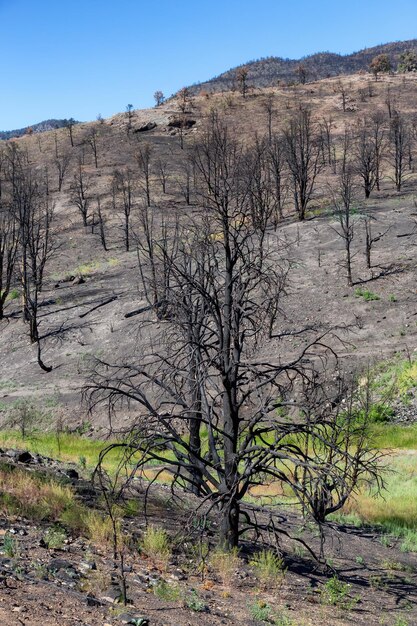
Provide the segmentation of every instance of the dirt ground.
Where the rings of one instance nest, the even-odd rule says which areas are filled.
[[[281,548],[286,570],[284,578],[276,583],[260,581],[250,563],[254,548],[249,542],[242,545],[241,559],[236,569],[225,579],[209,564],[203,576],[197,572],[197,560],[190,561],[189,547],[196,542],[195,531],[187,532],[190,510],[183,505],[179,509],[169,498],[169,491],[160,485],[155,487],[148,511],[147,524],[164,524],[173,540],[175,548],[167,566],[162,568],[133,548],[126,549],[124,566],[127,580],[129,604],[125,607],[115,602],[120,592],[111,551],[79,537],[69,536],[60,549],[48,548],[43,541],[48,524],[33,525],[21,518],[9,519],[0,518],[0,537],[7,533],[13,537],[18,547],[14,556],[3,555],[0,559],[0,624],[33,626],[114,625],[125,623],[134,618],[147,617],[151,626],[213,626],[220,624],[255,626],[260,623],[253,616],[253,606],[269,607],[271,616],[283,619],[281,623],[301,626],[365,624],[390,626],[417,623],[417,554],[401,553],[399,544],[385,540],[375,531],[347,526],[330,525],[326,532],[325,546],[327,562],[346,587],[347,597],[336,596],[336,605],[329,605],[323,592],[333,574],[315,563],[296,541],[283,539]],[[141,513],[125,520],[125,530],[138,540],[147,525]],[[182,599],[161,599],[155,590],[162,581],[182,589]],[[303,521],[293,513],[283,510],[282,529],[295,536]],[[95,496],[83,489],[87,483],[81,478],[71,482],[82,498],[92,503]],[[45,470],[38,464],[35,470],[57,476],[62,464]],[[140,501],[143,497],[142,487],[138,485],[136,495]],[[317,549],[317,541],[310,536],[310,544]],[[12,461],[22,469],[29,465]],[[199,603],[191,603],[188,599],[197,598]],[[2,455],[1,462],[11,461]]]

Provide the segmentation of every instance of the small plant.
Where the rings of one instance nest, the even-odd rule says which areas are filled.
[[[18,557],[19,552],[19,545],[17,539],[8,533],[6,533],[3,540],[3,551],[6,556],[10,558]]]
[[[87,534],[95,545],[107,549],[113,547],[114,533],[114,529],[112,523],[112,521],[109,516],[104,516],[97,511],[91,510],[86,514],[84,521],[87,528]],[[116,531],[118,540],[121,541],[120,525],[117,519]]]
[[[388,298],[389,302],[397,302],[397,298],[394,294],[390,294]]]
[[[296,545],[294,549],[294,555],[300,558],[304,558],[306,555],[306,550],[302,547],[300,545]]]
[[[380,575],[378,575],[374,574],[376,575],[371,575],[369,578],[369,583],[372,589],[381,590],[385,589],[387,585],[386,584],[386,580]]]
[[[252,618],[257,622],[263,623],[268,622],[273,622],[273,617],[272,610],[269,604],[261,600],[258,600],[249,606],[249,611]]]
[[[381,299],[379,298],[381,297],[367,289],[363,289],[359,287],[355,289],[355,297],[362,297],[365,301],[369,302],[370,301],[375,301]]]
[[[293,626],[294,622],[293,621],[289,616],[284,613],[280,613],[282,614],[274,618],[274,625],[277,626]]]
[[[406,568],[407,569],[405,565],[397,561],[394,561],[386,560],[381,563],[381,568],[386,570],[395,571],[406,571]]]
[[[340,580],[337,576],[332,576],[320,590],[322,604],[333,606],[345,609],[349,609],[353,607],[357,600],[349,597],[349,594],[351,585]]]
[[[87,465],[87,461],[85,456],[81,455],[80,454],[78,461],[79,467],[83,470],[85,470]]]
[[[368,417],[371,422],[377,423],[381,423],[389,421],[395,414],[394,409],[387,404],[383,403],[374,403],[370,408]]]
[[[409,626],[409,622],[405,619],[401,617],[398,617],[393,626]]]
[[[265,586],[280,586],[284,579],[286,571],[283,559],[279,557],[275,551],[271,550],[264,550],[255,555],[250,564],[254,569],[261,583]]]
[[[169,537],[167,533],[164,529],[157,528],[150,525],[144,534],[140,547],[141,551],[158,566],[161,570],[165,570],[171,557],[172,552]]]
[[[64,530],[61,527],[58,526],[54,527],[48,528],[43,537],[43,541],[48,549],[61,549],[64,545],[67,536]]]
[[[14,287],[9,293],[7,297],[8,300],[15,300],[19,298],[20,294],[19,290],[15,288]]]
[[[161,600],[168,602],[174,602],[179,600],[181,596],[181,592],[180,588],[177,584],[173,583],[169,583],[162,579],[154,586],[154,594]]]
[[[230,588],[231,582],[234,575],[239,566],[240,562],[238,554],[238,549],[234,548],[229,551],[225,551],[218,547],[209,557],[209,565],[220,578],[224,589]]]
[[[389,536],[391,535],[383,534],[380,538],[379,540],[382,546],[387,547],[391,547],[392,543],[392,538]]]
[[[203,600],[198,596],[197,590],[191,590],[191,592],[185,596],[184,601],[185,606],[195,612],[203,612],[207,610],[207,607]]]
[[[34,404],[26,400],[20,400],[15,403],[7,421],[7,426],[11,428],[15,428],[19,429],[22,439],[24,440],[35,430],[40,426],[45,417]]]
[[[49,573],[47,568],[46,565],[38,562],[39,563],[34,563],[33,566],[34,573],[36,577],[37,578],[41,580],[48,580],[49,578]]]
[[[359,565],[364,565],[364,558],[361,556],[357,556],[355,560],[355,562]]]

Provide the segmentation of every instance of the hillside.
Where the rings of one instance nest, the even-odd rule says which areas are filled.
[[[301,63],[306,71],[306,78],[308,82],[336,76],[353,74],[359,72],[368,72],[371,59],[380,54],[387,54],[390,59],[393,68],[397,67],[401,54],[409,50],[417,51],[417,39],[407,41],[395,42],[364,49],[351,54],[343,55],[327,52],[318,53],[299,59],[287,59],[276,57],[271,57],[250,61],[244,64],[248,71],[248,86],[254,88],[261,88],[277,86],[279,82],[290,83],[298,81],[297,68]],[[232,68],[220,75],[191,87],[193,93],[221,91],[226,91],[236,86],[236,72],[238,68]]]
[[[17,257],[0,327],[0,617],[7,626],[137,625],[244,626],[350,626],[410,626],[417,622],[415,456],[417,448],[417,332],[416,251],[417,159],[416,116],[417,74],[372,77],[366,74],[327,78],[307,84],[261,88],[244,97],[236,92],[178,96],[156,108],[122,113],[111,118],[26,136],[0,144],[2,219],[12,207],[27,208],[37,193],[51,229],[37,310],[38,336],[30,342],[30,325],[22,319],[24,255]],[[221,526],[223,475],[223,411],[218,344],[225,331],[223,295],[227,268],[219,254],[228,250],[228,232],[233,244],[242,242],[232,283],[248,297],[234,311],[236,324],[247,314],[248,325],[233,337],[235,355],[244,336],[237,445],[249,444],[233,467],[254,472],[240,503],[243,519],[256,522],[240,540],[240,552],[215,549]],[[374,455],[396,471],[384,473],[384,500],[378,493],[378,483],[364,481],[321,526],[289,489],[305,481],[297,476],[297,464],[312,471],[312,504],[322,503],[320,487],[339,471],[362,435],[360,421],[369,408],[371,452],[363,449],[353,473]],[[300,118],[311,127],[316,179],[302,220],[297,209],[291,171],[290,132]],[[190,466],[173,466],[175,444],[181,445],[181,463],[188,457],[194,416],[203,414],[210,403],[208,426],[201,430],[200,458],[206,463],[205,496],[184,491]],[[361,138],[368,138],[381,137],[379,178],[366,199],[360,167]],[[348,170],[350,176],[351,283],[348,279],[339,185]],[[187,405],[199,376],[190,367],[200,347],[195,328],[206,338],[205,398]],[[399,190],[393,149],[400,125],[407,140]],[[328,429],[352,426],[330,441],[330,463],[323,465]],[[100,473],[90,480],[102,449],[113,444]],[[320,552],[320,529],[324,534],[324,556],[318,564],[309,550]],[[256,469],[270,450],[276,455],[263,473]],[[346,384],[359,379],[352,406]],[[41,239],[45,222],[36,214],[34,222]],[[307,446],[302,449],[304,414],[307,418]],[[244,471],[232,485],[236,493],[245,479]],[[353,168],[343,168],[344,145]],[[199,315],[215,316],[199,327]],[[127,606],[122,605],[123,584],[127,585]],[[213,150],[213,137],[227,149]],[[216,176],[203,176],[214,162]],[[226,193],[216,205],[220,184]],[[38,347],[48,371],[40,368]],[[310,439],[318,426],[316,449]],[[376,376],[367,387],[366,372]]]
[[[139,275],[134,244],[130,253],[123,250],[123,204],[120,196],[115,213],[112,195],[112,181],[115,170],[132,167],[136,178],[133,188],[132,233],[137,232],[144,195],[143,178],[138,168],[137,151],[140,146],[149,147],[151,156],[150,169],[151,203],[155,216],[164,216],[175,210],[185,217],[197,211],[197,197],[187,187],[190,183],[187,162],[189,152],[200,136],[211,108],[217,106],[233,131],[250,142],[255,132],[263,133],[267,130],[266,102],[272,93],[274,105],[273,129],[281,129],[300,102],[307,102],[319,119],[332,119],[332,131],[336,139],[343,132],[344,126],[378,110],[387,115],[386,96],[388,88],[398,106],[411,119],[414,114],[414,100],[417,89],[416,77],[388,77],[376,82],[364,76],[346,77],[347,107],[343,113],[339,81],[329,79],[303,87],[277,89],[244,99],[236,94],[194,98],[187,118],[194,123],[184,130],[184,151],[180,147],[179,110],[174,101],[155,109],[134,111],[131,122],[124,113],[101,122],[74,126],[74,144],[72,148],[67,128],[21,138],[18,145],[29,152],[30,161],[41,170],[47,165],[54,202],[59,250],[47,264],[41,319],[44,356],[54,367],[48,376],[38,370],[34,353],[18,315],[19,300],[9,298],[0,336],[5,403],[42,394],[57,396],[74,418],[86,414],[80,407],[80,393],[89,356],[109,354],[122,356],[129,347],[137,325],[137,318],[125,319],[124,314],[146,303],[143,291],[138,286]],[[290,288],[285,301],[283,326],[302,324],[305,317],[305,307],[298,308],[300,292],[311,304],[307,315],[312,324],[320,319],[330,326],[338,320],[350,323],[357,317],[363,318],[363,326],[355,332],[358,343],[349,358],[363,363],[370,355],[389,356],[400,347],[413,347],[415,340],[413,281],[413,238],[397,238],[403,233],[412,232],[414,223],[414,173],[408,173],[401,194],[394,191],[388,163],[381,190],[373,192],[369,200],[362,198],[359,186],[356,193],[360,213],[373,215],[377,230],[389,229],[382,246],[375,246],[376,266],[398,268],[374,278],[364,266],[364,229],[358,221],[355,249],[355,280],[383,292],[380,302],[370,305],[363,302],[346,286],[341,265],[343,244],[334,232],[332,215],[320,212],[320,206],[331,208],[327,187],[332,175],[328,168],[323,171],[312,205],[312,217],[318,211],[316,218],[299,224],[291,213],[291,196],[285,191],[288,214],[282,225],[282,232],[292,240],[296,234],[304,242],[290,252],[304,268],[292,270]],[[88,183],[88,227],[83,227],[80,213],[70,195],[79,158]],[[97,221],[97,200],[99,196],[106,223],[107,252],[102,249]],[[79,316],[95,304],[114,295],[117,299],[88,316],[95,323],[89,324]],[[55,137],[58,142],[59,160],[69,159],[62,186],[58,192],[58,163],[55,153]],[[96,135],[98,163],[96,169],[91,144],[91,133]],[[317,231],[320,238],[320,253],[326,261],[317,269]],[[406,329],[405,339],[394,340],[395,328]],[[386,298],[393,293],[398,301],[386,307]],[[71,279],[83,276],[83,285],[71,284]],[[164,171],[165,193],[162,188],[161,167]],[[398,243],[405,247],[399,256],[397,249]],[[13,388],[8,389],[7,380],[13,380]]]
[[[0,131],[0,140],[8,140],[12,138],[17,138],[29,133],[37,133],[49,131],[58,129],[67,126],[69,120],[49,119],[35,124],[31,126],[20,129],[11,130],[5,131]],[[73,121],[74,124],[79,122]]]

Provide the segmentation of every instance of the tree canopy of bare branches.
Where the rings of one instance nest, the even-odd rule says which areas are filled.
[[[279,343],[280,299],[285,292],[288,270],[285,247],[269,227],[269,213],[259,220],[253,207],[254,189],[263,183],[259,176],[260,145],[247,149],[230,137],[229,131],[216,114],[212,115],[202,141],[195,147],[193,158],[196,171],[196,193],[203,211],[196,211],[195,219],[183,224],[179,218],[157,224],[148,208],[144,209],[138,249],[143,287],[152,306],[145,332],[149,339],[140,355],[116,364],[97,359],[85,390],[92,408],[103,401],[114,411],[125,403],[137,406],[138,417],[126,440],[117,445],[125,449],[124,459],[134,460],[137,472],[151,459],[170,471],[174,482],[200,497],[199,510],[205,515],[215,508],[219,522],[219,541],[226,549],[237,545],[242,534],[249,530],[275,529],[280,516],[244,500],[253,486],[266,481],[276,482],[291,493],[320,524],[328,514],[340,508],[362,477],[374,475],[374,456],[366,450],[364,424],[351,412],[339,413],[334,409],[345,390],[327,390],[317,365],[335,357],[322,336],[311,338],[297,354],[282,354],[277,347],[272,356],[263,349],[273,335]],[[258,515],[266,515],[266,521],[259,521]],[[103,459],[111,446],[101,454]]]

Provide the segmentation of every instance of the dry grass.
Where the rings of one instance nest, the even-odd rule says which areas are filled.
[[[69,486],[31,474],[22,470],[6,466],[0,469],[0,514],[9,517],[18,515],[37,522],[43,521],[60,523],[65,527],[90,539],[93,544],[106,550],[112,547],[113,537],[113,528],[110,518],[98,510],[86,507],[78,502],[74,490]],[[121,539],[120,523],[118,523],[118,538]]]
[[[172,554],[169,536],[165,530],[151,525],[147,528],[139,547],[142,553],[154,563],[156,567],[162,571],[166,571]]]
[[[76,505],[74,492],[70,487],[51,481],[44,480],[20,470],[12,470],[8,469],[0,469],[0,489],[1,495],[0,504],[3,514],[18,514],[37,521],[47,520],[52,521],[59,521],[64,512]]]
[[[223,589],[226,592],[230,591],[234,577],[241,564],[241,560],[238,555],[238,549],[235,548],[230,551],[225,551],[220,548],[218,548],[210,554],[208,561],[211,570],[220,578]]]

